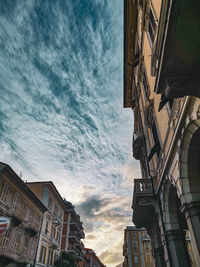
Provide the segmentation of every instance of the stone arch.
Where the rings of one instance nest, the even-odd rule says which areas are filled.
[[[187,229],[187,225],[185,219],[181,213],[180,210],[181,206],[180,193],[177,188],[174,180],[172,177],[168,177],[168,179],[166,179],[162,189],[163,195],[162,201],[163,205],[163,217],[165,225],[166,230],[174,230],[182,228],[183,229]]]
[[[162,188],[162,194],[163,214],[165,237],[167,244],[167,248],[171,266],[174,267],[176,266],[187,267],[191,266],[189,261],[189,257],[186,244],[185,235],[185,231],[183,231],[187,229],[187,224],[184,216],[181,212],[181,202],[175,182],[173,178],[168,176],[166,178]]]
[[[182,203],[188,203],[196,201],[200,201],[200,119],[198,119],[190,122],[185,129],[182,134],[182,138],[181,143],[179,160],[180,162],[179,167],[180,173],[181,193],[181,197]]]
[[[194,255],[196,259],[197,266],[200,266],[200,117],[196,118],[193,118],[193,120],[185,120],[188,122],[186,127],[183,129],[182,134],[180,150],[180,162],[179,167],[180,175],[181,193],[182,211],[185,215],[185,216],[191,237],[194,250]]]

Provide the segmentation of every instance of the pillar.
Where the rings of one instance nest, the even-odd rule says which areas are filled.
[[[182,230],[178,229],[179,230],[171,230],[165,231],[165,234],[168,245],[168,248],[170,256],[171,267],[190,267],[191,265],[191,264],[187,250],[187,248],[184,234]]]
[[[184,213],[188,227],[191,237],[194,250],[194,254],[197,266],[200,266],[200,202],[191,202],[193,203],[185,204],[182,207],[182,212]]]

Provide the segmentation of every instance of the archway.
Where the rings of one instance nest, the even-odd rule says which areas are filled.
[[[187,128],[184,132],[183,138],[181,143],[180,164],[180,172],[181,192],[182,212],[184,213],[192,240],[192,242],[194,249],[194,253],[197,263],[200,267],[200,120],[195,120],[190,123]]]
[[[167,244],[167,248],[169,256],[170,266],[175,267],[187,267],[191,266],[191,264],[188,252],[185,238],[185,234],[187,229],[187,224],[184,216],[180,210],[181,206],[181,202],[179,197],[177,193],[177,189],[170,180],[167,180],[164,188],[163,197],[163,210],[165,229],[165,235]]]

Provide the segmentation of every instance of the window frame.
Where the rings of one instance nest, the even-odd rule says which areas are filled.
[[[138,244],[137,240],[133,240],[132,243],[133,250],[138,250]]]
[[[154,9],[152,3],[149,8],[148,22],[147,29],[147,34],[149,42],[151,49],[152,49],[154,44],[157,28],[157,21],[158,21],[155,14]],[[152,38],[151,34],[149,30],[149,29],[151,26],[153,37],[153,41]],[[152,16],[153,22],[151,19]]]
[[[4,185],[2,189],[0,200],[4,203],[6,203],[7,198],[9,190],[10,187],[8,183],[4,183]]]
[[[15,210],[19,201],[19,193],[17,192],[15,192],[13,199],[12,205],[12,209]]]

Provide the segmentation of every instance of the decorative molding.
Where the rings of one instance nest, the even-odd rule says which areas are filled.
[[[170,128],[174,131],[175,131],[176,125],[176,121],[175,121],[179,116],[181,111],[180,107],[181,99],[175,99],[173,104],[170,116],[169,122]]]
[[[148,128],[152,128],[153,124],[155,120],[154,104],[153,99],[149,99],[146,106],[145,105],[144,112],[145,124]]]

